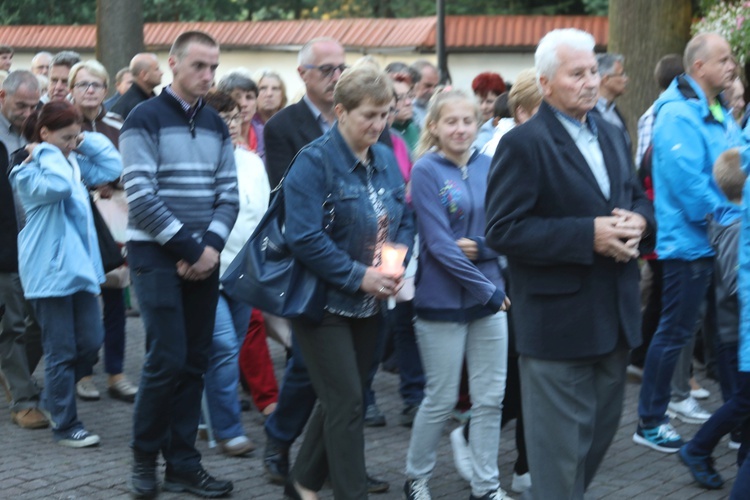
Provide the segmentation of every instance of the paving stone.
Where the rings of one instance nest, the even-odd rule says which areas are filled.
[[[130,469],[131,451],[129,447],[133,405],[109,398],[106,394],[106,379],[100,363],[96,368],[94,379],[102,393],[102,399],[95,402],[78,402],[79,416],[89,430],[100,435],[103,441],[98,448],[79,450],[64,448],[54,443],[49,430],[23,430],[10,422],[7,402],[0,400],[0,433],[3,449],[0,459],[0,498],[87,500],[130,498],[125,482]],[[736,474],[736,453],[728,449],[725,439],[715,450],[716,466],[728,482],[721,491],[708,491],[698,488],[677,458],[635,445],[631,440],[637,421],[636,410],[639,384],[628,383],[621,423],[612,445],[585,498],[615,500],[671,498],[682,500],[691,498],[710,499],[727,499]],[[398,395],[398,375],[381,372],[376,377],[374,385],[379,406],[387,417],[387,427],[365,429],[368,471],[374,476],[390,481],[391,489],[385,494],[371,496],[375,500],[394,500],[402,497],[405,456],[411,430],[398,425],[402,404]],[[256,451],[244,458],[229,458],[208,447],[206,442],[198,442],[205,466],[214,476],[234,480],[235,486],[234,499],[280,500],[283,489],[266,481],[261,459],[265,442],[261,418],[256,411],[242,413],[246,433],[257,445]],[[470,494],[469,485],[460,478],[454,469],[448,435],[458,424],[452,421],[446,424],[438,452],[438,461],[430,486],[435,499],[467,499]],[[144,334],[140,318],[129,318],[125,372],[137,384],[143,358]],[[514,443],[515,423],[510,423],[502,432],[498,460],[502,486],[509,491],[516,454]],[[712,392],[711,398],[700,403],[708,410],[714,410],[721,405],[718,385],[697,372],[698,380]],[[270,341],[271,352],[280,383],[284,359],[283,349]],[[698,427],[677,422],[676,429],[686,438],[692,437]],[[184,495],[162,493],[161,499],[183,499]],[[332,499],[331,489],[323,489],[320,499]],[[43,373],[41,366],[35,375],[41,380]],[[160,460],[159,474],[163,476],[164,464]],[[298,442],[292,450],[293,456],[298,448]]]

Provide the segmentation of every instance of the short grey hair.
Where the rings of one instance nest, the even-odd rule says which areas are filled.
[[[68,51],[61,51],[54,55],[50,63],[50,67],[55,66],[65,66],[69,68],[69,69],[82,60],[80,54],[74,51]]]
[[[300,50],[298,54],[298,65],[301,66],[307,64],[312,64],[314,57],[313,50],[314,46],[320,43],[333,43],[338,45],[342,45],[337,39],[330,37],[319,37],[311,40],[304,44]]]
[[[226,75],[219,81],[218,90],[229,94],[236,89],[240,89],[246,92],[254,92],[257,97],[258,91],[256,83],[251,79],[245,71],[240,70],[236,70]]]
[[[25,70],[16,70],[9,73],[9,74],[2,84],[2,88],[9,97],[15,94],[21,86],[25,86],[30,90],[39,92],[40,90],[39,82],[36,76],[32,72]]]
[[[599,72],[601,76],[613,75],[614,69],[617,62],[624,66],[624,57],[622,54],[612,53],[597,54],[597,60]]]
[[[596,43],[594,37],[590,34],[584,31],[573,28],[568,28],[564,29],[557,29],[549,32],[540,40],[535,53],[535,65],[537,72],[537,82],[541,76],[552,78],[555,74],[560,64],[558,49],[564,46],[577,50],[590,51],[593,53]]]

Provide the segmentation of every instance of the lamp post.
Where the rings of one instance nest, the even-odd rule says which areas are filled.
[[[445,40],[445,0],[436,0],[437,16],[436,39],[436,47],[438,64],[438,68],[440,76],[440,83],[444,85],[450,83],[451,79],[447,63],[447,56]]]

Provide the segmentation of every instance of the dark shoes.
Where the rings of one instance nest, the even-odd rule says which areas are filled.
[[[151,454],[133,450],[134,457],[131,476],[128,485],[131,492],[136,498],[147,499],[155,498],[158,493],[158,483],[156,477],[156,468],[157,454]]]
[[[712,457],[708,456],[704,456],[694,455],[688,452],[687,445],[680,447],[679,453],[680,459],[689,469],[694,479],[703,487],[709,489],[720,489],[723,485],[724,481],[720,474],[715,470]]]
[[[284,485],[289,472],[289,449],[268,438],[264,452],[263,460],[264,468],[269,479],[273,484]]]
[[[399,422],[401,426],[411,428],[413,424],[416,415],[420,405],[406,404],[403,409],[400,416],[400,422]]]
[[[381,427],[386,425],[386,419],[384,414],[380,410],[375,403],[367,406],[364,417],[364,425],[368,427]]]
[[[209,474],[201,467],[195,470],[189,471],[176,471],[172,470],[167,466],[163,488],[165,491],[174,492],[188,492],[201,497],[214,498],[225,496],[233,490],[233,483],[230,481],[224,481],[216,479]]]
[[[373,494],[384,493],[388,491],[390,484],[386,481],[375,478],[367,474],[367,481],[368,493]]]

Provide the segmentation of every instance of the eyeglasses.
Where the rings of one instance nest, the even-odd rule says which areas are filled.
[[[336,65],[328,64],[318,66],[307,64],[302,66],[307,69],[316,69],[321,72],[321,73],[324,78],[328,78],[332,76],[337,69],[340,73],[344,71],[349,67],[345,64]]]
[[[408,99],[413,101],[416,97],[416,93],[414,91],[404,94],[396,94],[396,97],[397,101],[402,101]]]
[[[86,91],[91,88],[95,91],[99,91],[104,89],[106,85],[96,82],[90,82],[82,81],[74,84],[74,89]]]

